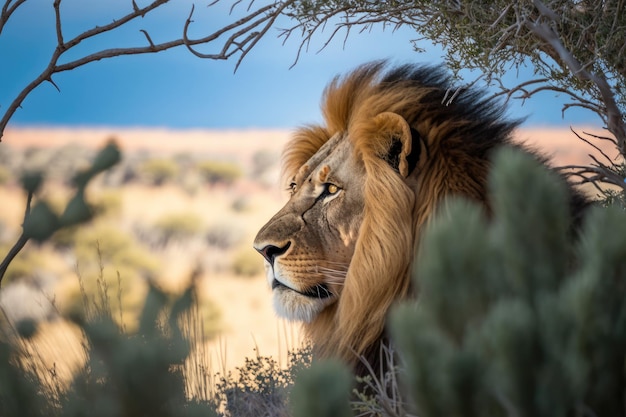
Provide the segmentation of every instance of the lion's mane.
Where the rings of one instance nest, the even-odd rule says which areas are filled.
[[[450,77],[436,68],[410,65],[391,68],[384,62],[374,62],[360,67],[346,76],[335,78],[324,91],[322,110],[325,124],[304,127],[296,131],[283,153],[283,178],[291,178],[335,133],[344,132],[353,142],[357,157],[363,160],[366,174],[364,194],[365,202],[364,218],[352,260],[338,302],[324,310],[314,321],[304,326],[312,340],[316,354],[323,357],[337,356],[354,365],[359,366],[359,356],[363,356],[371,363],[377,363],[379,342],[383,339],[386,315],[392,303],[412,293],[410,276],[411,266],[422,229],[443,198],[451,194],[461,195],[484,204],[487,209],[486,187],[490,151],[499,145],[511,144],[511,135],[518,122],[504,119],[502,104],[487,99],[482,92],[470,89],[454,90]],[[379,113],[393,112],[403,117],[418,134],[422,142],[423,161],[407,179],[401,178],[381,156],[389,145],[387,138],[373,120]]]

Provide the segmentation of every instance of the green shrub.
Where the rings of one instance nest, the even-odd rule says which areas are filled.
[[[572,239],[569,210],[563,186],[527,156],[515,153],[502,153],[497,156],[491,179],[494,212],[492,221],[475,205],[462,201],[450,202],[446,214],[435,221],[424,236],[414,275],[421,292],[419,306],[407,302],[392,314],[392,333],[406,365],[407,392],[420,416],[475,415],[565,416],[584,412],[590,415],[623,416],[626,386],[624,377],[626,344],[626,280],[626,213],[617,207],[594,208],[587,214],[579,239]]]
[[[250,210],[251,209],[251,205],[250,200],[248,197],[242,197],[235,198],[231,204],[231,206],[232,210],[237,213],[242,213]]]
[[[160,263],[158,259],[138,244],[131,235],[120,230],[117,226],[106,221],[100,221],[89,227],[80,228],[76,233],[74,251],[76,258],[76,271],[81,285],[80,292],[75,294],[68,304],[67,309],[81,310],[91,305],[101,308],[112,310],[117,319],[121,314],[126,316],[125,324],[132,328],[135,324],[135,319],[139,312],[141,297],[145,291],[146,279],[156,274],[159,269]],[[110,299],[102,299],[103,292],[109,295]]]
[[[121,192],[117,190],[102,190],[94,196],[91,202],[93,211],[95,217],[104,217],[108,216],[115,217],[121,215],[123,204],[123,200]]]
[[[139,170],[141,175],[149,184],[157,186],[162,185],[167,182],[173,181],[179,173],[179,167],[176,162],[169,159],[152,159],[142,163]]]
[[[238,417],[279,416],[287,416],[289,395],[297,375],[311,365],[311,347],[306,345],[300,349],[288,352],[288,365],[283,369],[275,359],[259,355],[252,359],[247,358],[243,366],[237,368],[235,373],[229,372],[225,375],[220,377],[216,387],[215,400],[219,409],[225,409],[229,416]]]
[[[342,363],[332,360],[316,363],[313,367],[303,370],[297,375],[293,389],[290,404],[293,410],[293,417],[350,417],[354,415],[346,399],[350,396],[353,379],[349,370]]]
[[[264,273],[264,268],[262,258],[252,247],[246,247],[239,250],[234,256],[232,263],[232,270],[237,276],[250,277]]]
[[[74,319],[86,337],[85,352],[89,355],[86,364],[75,376],[69,388],[57,397],[47,390],[40,376],[21,366],[23,362],[16,360],[21,353],[16,346],[0,339],[0,415],[8,417],[71,416],[95,415],[100,416],[132,416],[139,415],[162,417],[177,416],[208,417],[217,415],[213,402],[193,400],[187,390],[182,366],[190,353],[190,347],[193,341],[179,324],[182,317],[189,312],[195,301],[194,291],[189,289],[180,297],[172,301],[163,293],[150,286],[140,318],[137,333],[125,333],[106,313],[88,319],[77,315]],[[31,326],[17,326],[29,330],[25,336],[32,334],[36,329],[31,322]]]
[[[236,163],[217,161],[204,161],[197,164],[197,169],[206,182],[211,185],[221,184],[230,185],[233,183],[243,175],[241,168]]]
[[[209,226],[206,233],[205,238],[208,245],[224,250],[230,249],[241,241],[243,237],[243,230],[233,223],[229,222],[221,222]]]
[[[180,240],[189,238],[200,233],[203,228],[203,221],[202,217],[194,213],[171,213],[173,214],[168,214],[158,219],[154,226],[156,230],[160,235],[165,244],[166,244],[172,240]]]

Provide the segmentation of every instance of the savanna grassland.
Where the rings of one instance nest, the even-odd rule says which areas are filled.
[[[197,288],[202,345],[203,365],[219,372],[241,365],[245,358],[255,355],[255,347],[263,354],[284,358],[287,349],[299,345],[298,329],[278,320],[273,314],[261,258],[250,246],[256,231],[284,203],[286,195],[278,184],[280,150],[290,135],[285,131],[206,132],[202,131],[39,129],[20,128],[7,131],[0,147],[0,256],[4,256],[20,233],[26,195],[19,185],[19,176],[30,170],[41,170],[47,179],[36,198],[46,200],[60,210],[71,196],[71,177],[88,163],[98,147],[109,140],[116,140],[123,152],[123,159],[114,169],[99,176],[87,190],[87,200],[93,208],[93,218],[89,223],[58,232],[44,245],[28,244],[13,262],[2,283],[0,302],[4,312],[3,325],[9,327],[27,317],[42,323],[38,337],[42,348],[35,352],[45,369],[55,369],[56,377],[68,378],[84,356],[79,337],[64,317],[94,309],[106,308],[127,332],[137,327],[137,318],[150,282],[175,297],[191,284]],[[594,149],[579,141],[566,129],[521,130],[518,135],[521,140],[553,156],[555,165],[589,163],[587,154]]]
[[[285,195],[277,184],[280,148],[287,137],[286,132],[225,132],[221,133],[141,131],[50,131],[25,129],[9,132],[0,146],[0,250],[3,256],[20,234],[26,195],[19,185],[20,174],[32,170],[42,170],[46,180],[36,198],[44,199],[60,210],[71,196],[71,177],[89,162],[100,145],[113,138],[122,148],[124,158],[114,169],[99,176],[87,190],[87,201],[92,205],[94,217],[89,223],[58,232],[44,245],[29,243],[13,262],[2,283],[1,304],[10,325],[28,317],[44,322],[42,334],[52,358],[43,358],[48,365],[54,364],[62,374],[65,361],[74,367],[74,359],[82,356],[75,335],[67,334],[68,325],[60,317],[107,303],[119,323],[132,332],[150,281],[171,295],[180,294],[192,281],[197,289],[200,316],[212,363],[220,370],[238,365],[257,348],[264,355],[285,355],[286,348],[298,344],[297,331],[274,317],[264,277],[262,259],[250,246],[256,231],[284,201]]]

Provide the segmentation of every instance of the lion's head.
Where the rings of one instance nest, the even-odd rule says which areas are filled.
[[[276,312],[286,318],[303,322],[318,355],[337,356],[352,364],[356,363],[359,355],[368,355],[382,337],[386,314],[392,302],[410,293],[410,269],[421,230],[443,198],[450,194],[458,194],[487,204],[485,192],[490,150],[508,142],[516,123],[502,120],[502,109],[473,90],[452,90],[448,77],[433,67],[404,66],[388,69],[384,62],[376,62],[361,67],[347,76],[334,79],[325,90],[322,107],[325,123],[320,126],[308,126],[297,131],[283,152],[283,178],[291,193],[290,201],[258,232],[254,246],[266,259],[267,279],[272,289]]]

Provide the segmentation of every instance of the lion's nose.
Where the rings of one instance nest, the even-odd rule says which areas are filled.
[[[288,242],[287,244],[281,247],[278,247],[270,244],[265,246],[262,248],[254,248],[273,266],[275,258],[285,253],[289,248],[292,242]]]

